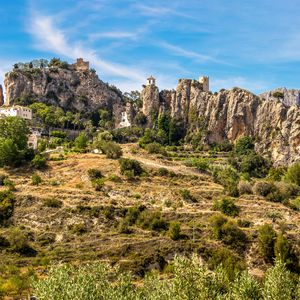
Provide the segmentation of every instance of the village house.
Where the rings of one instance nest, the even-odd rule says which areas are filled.
[[[19,117],[28,120],[32,120],[32,111],[30,108],[17,105],[16,106],[12,106],[8,107],[9,106],[4,106],[0,107],[0,117]]]

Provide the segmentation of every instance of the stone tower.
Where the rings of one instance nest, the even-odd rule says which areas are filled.
[[[158,88],[155,84],[155,78],[152,76],[147,79],[147,84],[144,88],[141,94],[141,98],[143,102],[143,106],[142,110],[143,114],[147,117],[148,122],[151,122],[151,118],[153,114],[158,114],[160,102],[159,99],[159,92]]]
[[[77,71],[81,71],[83,72],[89,70],[89,63],[88,61],[84,61],[83,58],[77,58],[77,60],[75,64],[74,65],[74,66]]]
[[[199,78],[199,81],[202,85],[204,93],[205,92],[209,92],[209,77],[205,76],[203,76]]]

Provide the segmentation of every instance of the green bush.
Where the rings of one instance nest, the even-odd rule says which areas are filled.
[[[88,231],[86,225],[83,223],[77,223],[79,224],[74,224],[69,228],[71,232],[71,233],[79,235],[81,235],[87,232]]]
[[[214,271],[209,271],[202,261],[194,255],[191,259],[176,256],[172,264],[171,275],[162,277],[160,273],[154,272],[147,274],[143,284],[136,284],[136,278],[130,273],[120,272],[119,268],[102,263],[96,263],[84,264],[79,266],[70,264],[56,264],[51,267],[46,276],[37,276],[33,278],[32,283],[33,294],[40,300],[57,299],[72,300],[76,299],[87,300],[95,300],[99,299],[108,300],[132,299],[139,300],[149,299],[154,300],[175,300],[192,299],[211,300],[215,299],[252,300],[268,299],[277,300],[287,300],[298,299],[296,293],[299,280],[291,280],[291,276],[283,263],[277,260],[274,267],[268,269],[263,280],[258,280],[247,272],[236,272],[243,269],[243,263],[231,253],[224,251],[214,256],[222,256],[222,260],[217,258],[211,263],[213,267],[217,266]]]
[[[3,186],[4,184],[5,179],[8,177],[8,176],[4,174],[0,174],[0,186]]]
[[[181,226],[179,222],[171,222],[169,228],[169,235],[172,240],[176,240],[175,241],[180,239],[181,235]]]
[[[246,263],[237,255],[231,250],[230,250],[226,248],[222,247],[223,248],[213,249],[208,261],[208,265],[210,269],[216,270],[217,269],[222,265],[230,280],[233,281],[237,273],[242,271],[246,269]]]
[[[234,147],[234,151],[239,155],[243,155],[248,154],[248,153],[253,151],[254,149],[254,141],[253,137],[247,136],[240,138],[236,143]]]
[[[191,193],[188,189],[181,189],[183,190],[179,190],[180,196],[181,194],[182,199],[188,202],[191,202],[196,203],[197,201],[197,200]]]
[[[45,168],[47,164],[47,161],[45,156],[39,154],[35,155],[35,156],[31,162],[31,163],[34,168],[41,169]]]
[[[300,162],[297,162],[289,167],[286,173],[286,180],[291,183],[298,184],[296,185],[300,186]]]
[[[234,197],[238,196],[238,188],[239,176],[236,170],[230,167],[226,167],[226,168],[219,169],[215,169],[213,173],[214,181],[222,185],[223,185],[225,191],[229,196],[233,196]]]
[[[145,144],[145,149],[149,152],[147,153],[154,154],[159,154],[163,151],[163,147],[158,143],[154,142],[155,143],[150,143],[146,145]]]
[[[5,223],[13,214],[14,208],[15,198],[12,192],[8,190],[4,191],[0,191],[0,225]]]
[[[16,190],[15,183],[8,177],[6,178],[5,178],[3,182],[3,186],[7,187],[9,190],[14,191]]]
[[[144,171],[140,163],[136,160],[134,160],[126,158],[120,158],[119,161],[121,173],[122,174],[126,176],[130,175],[128,174],[135,176],[141,176]]]
[[[38,184],[42,183],[42,178],[36,173],[34,173],[31,177],[31,181],[33,185],[40,185]]]
[[[92,169],[90,169],[87,171],[89,179],[92,180],[98,179],[103,177],[103,176],[100,170],[98,169],[90,168]]]
[[[156,231],[163,231],[168,229],[168,222],[162,217],[160,212],[152,212],[144,210],[139,216],[138,221],[137,219],[137,224],[143,228],[144,229],[148,229]]]
[[[276,187],[274,184],[274,183],[267,181],[256,181],[253,187],[254,194],[265,197],[269,194],[275,192],[276,192]]]
[[[97,191],[101,191],[103,188],[105,184],[105,178],[96,178],[98,179],[93,179],[92,181],[92,185],[95,189]]]
[[[11,228],[8,234],[8,239],[10,246],[11,251],[16,252],[23,255],[29,256],[33,256],[37,253],[36,252],[31,246],[29,242],[29,237],[28,233],[23,230],[19,228]]]
[[[216,200],[214,203],[214,207],[213,205],[214,210],[217,210],[225,214],[225,215],[234,217],[238,215],[239,213],[239,209],[237,205],[236,207],[234,200],[230,198],[224,198],[220,200]]]
[[[286,172],[286,168],[282,167],[276,167],[278,168],[271,167],[273,168],[270,168],[267,178],[271,180],[277,181],[281,181],[284,176]]]
[[[55,198],[47,198],[49,199],[44,200],[44,206],[52,208],[61,208],[63,206],[63,202],[62,201]]]
[[[113,142],[102,142],[101,145],[101,149],[106,156],[108,158],[112,159],[116,159],[120,158],[123,154],[123,152],[121,148],[117,143]]]
[[[244,250],[248,241],[247,235],[244,232],[244,231],[239,228],[235,223],[220,215],[215,215],[210,218],[213,233],[216,238],[223,241],[223,243],[235,249],[240,250]]]
[[[274,246],[276,238],[276,233],[273,229],[271,225],[265,224],[259,228],[258,233],[258,243],[259,251],[264,260],[268,262],[272,262],[274,258],[275,255],[274,250]]]
[[[246,181],[239,181],[238,186],[238,190],[240,195],[251,194],[253,193],[252,188],[252,186],[250,182]]]
[[[88,144],[88,138],[85,133],[83,133],[83,132],[79,134],[77,138],[76,136],[75,142],[74,140],[75,147],[82,150],[86,148]]]
[[[190,159],[185,162],[185,165],[190,167],[194,167],[200,171],[206,171],[209,167],[209,160],[206,158],[192,158],[194,159]]]
[[[158,171],[159,176],[168,176],[169,174],[169,170],[166,168],[159,168]]]

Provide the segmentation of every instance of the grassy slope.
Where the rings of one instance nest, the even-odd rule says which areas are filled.
[[[120,263],[123,267],[138,271],[143,267],[155,262],[155,257],[159,254],[169,259],[176,253],[188,253],[196,251],[202,251],[206,248],[214,248],[221,243],[211,238],[211,234],[207,219],[214,213],[212,209],[213,201],[224,193],[222,187],[214,183],[210,176],[186,167],[179,161],[168,161],[137,149],[135,145],[123,145],[124,156],[139,160],[149,172],[149,176],[143,177],[135,181],[128,181],[120,174],[118,161],[106,159],[103,155],[89,154],[69,154],[65,161],[50,161],[48,170],[39,173],[43,179],[43,183],[38,186],[31,185],[31,174],[26,170],[10,171],[10,178],[15,181],[17,189],[17,201],[13,221],[15,226],[22,226],[32,234],[32,245],[38,252],[37,257],[26,257],[4,251],[0,252],[0,264],[11,264],[19,266],[42,265],[55,261],[67,261],[108,260]],[[272,219],[267,216],[269,211],[275,211],[281,214],[282,218],[274,223],[275,227],[279,228],[281,222],[286,224],[286,231],[289,236],[296,241],[300,233],[300,219],[299,214],[279,203],[271,203],[252,195],[239,197],[236,204],[242,209],[238,217],[252,222],[252,226],[245,230],[254,242],[250,243],[246,252],[242,254],[246,260],[250,269],[254,274],[259,275],[265,268],[263,262],[258,258],[255,234],[257,227],[264,223],[272,223]],[[137,204],[144,204],[151,210],[161,210],[164,217],[168,220],[176,220],[182,222],[182,228],[185,239],[176,242],[172,240],[165,234],[148,231],[134,226],[132,234],[120,234],[118,224],[121,219],[122,208]],[[89,168],[99,168],[107,179],[105,185],[104,191],[94,191],[86,173]],[[78,211],[78,206],[100,206],[107,207],[111,205],[115,206],[115,217],[109,220],[102,211],[98,217],[94,217],[87,213]],[[190,203],[183,201],[179,193],[180,189],[189,189],[192,195],[196,197],[198,203]],[[177,176],[173,178],[157,176],[154,171],[162,166],[175,172]],[[44,206],[44,199],[55,198],[63,201],[63,206],[59,208],[52,208]],[[71,229],[73,224],[83,224],[88,232],[81,234],[75,234]],[[121,176],[122,181],[118,183],[109,180],[111,175]],[[54,240],[44,245],[41,241],[41,237],[45,238],[45,234]],[[53,181],[59,182],[59,186],[53,186]],[[1,232],[5,235],[7,228],[2,228]]]

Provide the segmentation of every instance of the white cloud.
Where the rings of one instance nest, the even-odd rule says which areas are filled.
[[[112,31],[110,32],[103,32],[91,34],[90,33],[89,38],[92,42],[93,41],[100,39],[136,39],[138,35],[138,33],[136,32],[116,31]]]
[[[228,63],[222,61],[215,58],[211,56],[207,55],[201,53],[188,50],[185,49],[181,47],[165,42],[160,42],[162,43],[158,43],[158,47],[159,46],[170,51],[172,53],[171,54],[175,55],[192,59],[197,62],[199,63],[212,62],[220,64],[224,64],[229,65]]]
[[[146,76],[141,70],[107,61],[96,55],[94,50],[90,48],[84,47],[78,42],[70,42],[64,31],[55,26],[55,20],[50,16],[42,16],[35,12],[31,17],[31,22],[28,30],[35,40],[35,46],[42,51],[49,51],[71,59],[75,59],[78,57],[82,57],[90,61],[91,65],[97,69],[101,70],[101,74],[108,76],[115,76],[138,82],[142,82]]]
[[[234,87],[238,87],[243,88],[255,93],[261,92],[267,90],[270,85],[265,82],[261,81],[256,81],[243,77],[227,77],[229,78],[219,79],[213,79],[210,81],[210,85],[211,89],[215,91],[219,90],[223,88],[228,89],[230,89]]]

